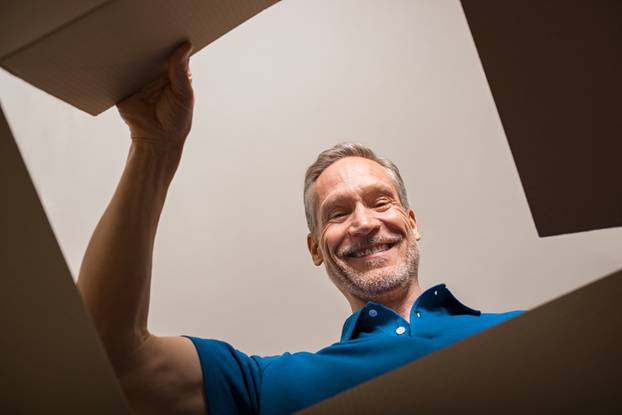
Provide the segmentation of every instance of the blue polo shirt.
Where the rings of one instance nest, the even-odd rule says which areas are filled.
[[[286,414],[299,410],[387,372],[488,328],[522,312],[518,311],[496,314],[480,312],[464,305],[454,297],[443,283],[424,291],[412,306],[409,323],[394,311],[372,301],[345,320],[340,341],[313,353],[308,352],[288,353],[270,357],[250,356],[221,341],[188,337],[195,345],[201,363],[208,409],[209,414]]]

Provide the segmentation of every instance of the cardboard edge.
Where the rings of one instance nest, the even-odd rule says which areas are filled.
[[[518,167],[514,153],[511,149],[511,147],[505,125],[501,116],[498,104],[492,89],[484,63],[481,56],[480,49],[474,37],[468,14],[465,7],[464,2],[469,0],[460,0],[460,5],[464,19],[469,30],[469,35],[473,46],[477,52],[477,55],[480,69],[484,75],[486,82],[488,92],[494,104],[496,116],[502,129],[505,140],[511,156],[515,172],[519,179],[523,195],[527,203],[535,229],[539,237],[543,237],[557,235],[555,234],[549,234],[545,232],[535,219],[534,209],[527,195],[523,178],[519,173]]]
[[[59,244],[48,214],[41,200],[40,194],[29,171],[28,166],[16,139],[9,119],[0,100],[0,127],[8,132],[6,148],[12,148],[7,157],[17,161],[18,174],[13,175],[19,180],[27,179],[22,184],[27,184],[28,191],[37,205],[37,219],[38,225],[47,228],[45,233],[46,237],[39,240],[48,239],[42,244],[55,244],[55,251],[56,263],[51,272],[62,271],[64,278],[58,279],[57,286],[62,285],[67,295],[65,299],[70,299],[69,306],[79,313],[71,316],[73,323],[79,322],[82,330],[82,336],[76,336],[80,340],[87,340],[89,353],[95,352],[99,354],[98,364],[93,364],[95,369],[99,369],[95,381],[106,377],[111,381],[105,384],[96,383],[98,390],[105,390],[106,400],[100,408],[94,407],[92,413],[97,414],[112,408],[119,413],[129,413],[129,407],[118,379],[110,362],[108,355],[97,331],[94,323],[68,267],[66,258]],[[33,367],[21,368],[26,373],[33,373]],[[19,322],[21,317],[12,315],[9,319]],[[0,407],[10,406],[12,402],[6,402],[0,399],[3,403]],[[14,392],[10,389],[0,392],[0,396],[5,397],[4,393]],[[58,407],[58,402],[49,402],[45,404]],[[17,399],[16,395],[12,396],[11,400]],[[43,381],[39,380],[37,385],[41,385]],[[89,387],[94,387],[95,383],[91,383]],[[6,181],[14,181],[13,177]],[[6,235],[11,238],[11,232]],[[70,340],[75,343],[76,338]],[[26,407],[33,408],[32,404]],[[113,395],[117,395],[113,401]],[[44,251],[40,249],[39,254]],[[23,190],[23,186],[18,186]]]
[[[8,73],[24,82],[69,105],[85,112],[93,116],[96,116],[108,110],[123,100],[139,91],[140,89],[135,90],[108,107],[95,109],[83,107],[79,107],[70,102],[66,99],[44,89],[24,79],[18,71],[15,71],[5,65],[5,61],[26,48],[35,44],[61,30],[67,29],[77,22],[87,18],[103,8],[111,5],[116,2],[125,0],[109,0],[104,3],[94,8],[80,16],[61,26],[23,47],[13,53],[4,56],[0,58],[0,66]],[[280,2],[282,0],[262,0],[256,2],[260,4],[259,11],[238,23],[234,27],[227,30],[199,49],[193,50],[191,56],[193,56],[246,22],[262,13],[269,8]],[[173,51],[175,46],[185,41],[192,41],[192,39],[184,38],[173,42],[169,48]],[[146,77],[143,85],[145,85],[161,76],[161,73],[153,77]]]
[[[507,330],[507,327],[514,325],[526,318],[529,318],[530,313],[549,308],[559,301],[567,299],[569,301],[575,298],[578,293],[585,289],[595,289],[601,285],[611,283],[610,277],[614,277],[622,279],[622,269],[618,269],[590,282],[562,294],[531,309],[524,313],[482,331],[474,335],[458,341],[448,346],[413,361],[408,362],[403,365],[384,373],[383,374],[353,386],[339,393],[314,404],[296,411],[295,414],[302,415],[309,413],[317,413],[322,407],[335,399],[339,399],[342,394],[349,394],[353,393],[361,387],[371,384],[383,377],[399,371],[405,370],[409,367],[434,359],[440,353],[445,353],[455,346],[467,343],[480,336],[481,334]],[[566,298],[571,297],[571,299]]]
[[[46,33],[45,33],[6,53],[2,56],[0,56],[0,63],[23,50],[28,48],[32,45],[39,42],[46,37],[51,36],[56,32],[65,28],[66,27],[71,25],[75,22],[81,20],[86,17],[90,14],[94,13],[98,9],[118,0],[105,0],[105,1],[82,13],[73,18],[70,19],[54,28]]]

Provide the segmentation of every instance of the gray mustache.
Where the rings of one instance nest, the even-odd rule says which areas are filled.
[[[374,245],[382,244],[386,244],[390,245],[395,244],[402,241],[403,237],[396,238],[380,237],[375,237],[364,241],[358,242],[346,247],[340,248],[337,252],[338,256],[342,257],[351,255],[356,252],[362,250],[366,249]]]

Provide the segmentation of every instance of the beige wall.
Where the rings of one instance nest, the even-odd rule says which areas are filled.
[[[512,158],[458,1],[284,0],[199,53],[191,61],[197,98],[194,127],[165,208],[157,240],[150,323],[153,332],[160,334],[187,334],[223,339],[250,353],[264,354],[317,349],[338,339],[343,320],[349,315],[349,308],[320,268],[314,268],[306,251],[306,233],[301,192],[303,171],[320,150],[344,140],[361,141],[400,165],[423,233],[421,279],[424,288],[442,281],[469,305],[489,312],[533,307],[621,267],[622,228],[541,239],[537,236]],[[1,71],[0,98],[74,276],[89,237],[112,192],[121,171],[128,148],[128,132],[114,109],[94,119]]]

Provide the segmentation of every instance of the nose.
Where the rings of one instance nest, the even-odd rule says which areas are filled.
[[[348,229],[349,235],[355,237],[367,236],[378,229],[380,225],[379,220],[375,217],[374,212],[359,203],[352,214],[352,219]]]

